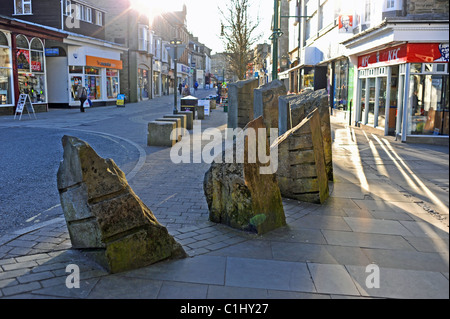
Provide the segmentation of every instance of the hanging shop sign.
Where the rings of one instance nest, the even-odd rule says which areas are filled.
[[[445,62],[449,62],[449,44],[439,43],[409,43],[407,44],[399,45],[358,57],[358,68],[373,67],[383,66],[392,64],[407,63],[422,63]]]
[[[339,18],[339,26],[338,24],[339,33],[346,33],[353,34],[353,15],[340,15]]]

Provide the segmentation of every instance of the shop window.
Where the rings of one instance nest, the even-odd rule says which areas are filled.
[[[29,43],[27,39],[24,35],[18,35],[16,38],[16,47],[22,49],[29,49]]]
[[[0,32],[0,46],[4,46],[8,47],[9,45],[8,40],[6,36],[3,32]]]
[[[16,38],[16,62],[18,73],[19,90],[20,94],[29,94],[32,103],[46,103],[46,88],[44,58],[44,47],[42,41],[36,37],[29,43],[27,38],[23,35],[18,35]]]
[[[32,1],[30,0],[15,0],[15,14],[18,15],[32,14]]]
[[[102,96],[101,87],[102,80],[101,73],[99,68],[90,67],[86,67],[85,70],[85,87],[86,87],[88,91],[88,95],[90,100],[100,100]]]
[[[107,98],[110,99],[116,99],[118,94],[119,94],[119,71],[114,69],[106,69],[106,82]]]
[[[426,74],[415,74],[410,76],[410,90],[408,116],[408,130],[407,134],[418,135],[448,135],[449,129],[449,112],[448,89],[448,75]]]
[[[83,71],[83,67],[81,66],[69,66],[69,73],[76,74],[81,74],[85,73]]]
[[[422,69],[422,64],[420,63],[412,63],[410,69],[410,73],[421,73]]]
[[[83,81],[83,75],[84,71],[82,66],[69,66],[70,82],[71,85],[70,90],[70,96],[71,102],[77,101],[78,100],[77,95],[77,91],[79,86],[82,85]]]
[[[36,38],[34,38],[31,43],[31,71],[34,72],[44,72],[44,50],[43,45],[40,39]]]
[[[11,80],[12,68],[10,55],[11,51],[9,47],[8,39],[4,33],[0,32],[0,106],[10,104],[12,103]]]

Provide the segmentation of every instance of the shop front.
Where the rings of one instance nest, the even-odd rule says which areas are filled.
[[[149,87],[149,83],[151,83],[149,79],[150,73],[148,67],[141,65],[138,69],[138,97],[140,101],[144,100],[148,100],[150,97]]]
[[[162,66],[162,65],[161,61],[157,60],[153,61],[153,96],[161,96],[162,80],[161,72]]]
[[[77,97],[77,88],[81,85],[87,88],[89,98],[93,106],[115,105],[118,94],[120,94],[120,70],[124,69],[120,57],[120,51],[97,47],[89,45],[76,46],[74,45],[67,45],[68,55],[67,59],[68,77],[68,84],[56,83],[52,79],[58,77],[58,71],[52,71],[49,75],[49,82],[53,83],[52,91],[59,91],[66,92],[63,86],[68,85],[68,94],[65,98],[65,104],[71,106],[79,106],[79,101]],[[56,88],[59,84],[60,88]]]
[[[45,43],[50,40],[63,41],[64,35],[59,32],[46,29],[35,25],[21,24],[17,24],[11,19],[0,17],[0,115],[9,115],[14,114],[17,102],[21,94],[27,94],[29,97],[35,112],[46,112],[48,108],[47,68],[45,53]]]
[[[386,135],[400,135],[403,142],[424,141],[427,136],[427,142],[432,138],[445,138],[448,144],[449,124],[449,101],[448,94],[449,88],[448,79],[449,43],[405,43],[358,56],[357,81],[357,101],[355,119],[356,125],[363,125],[379,129]]]

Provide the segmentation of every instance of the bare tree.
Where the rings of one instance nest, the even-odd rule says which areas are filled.
[[[230,0],[226,9],[226,14],[222,9],[218,8],[222,16],[221,22],[222,26],[221,37],[226,49],[225,50],[230,68],[236,75],[241,80],[245,79],[248,64],[252,62],[253,58],[253,55],[251,51],[252,46],[260,39],[262,35],[254,35],[255,31],[259,24],[259,17],[254,22],[249,16],[248,10],[249,6],[249,0]]]

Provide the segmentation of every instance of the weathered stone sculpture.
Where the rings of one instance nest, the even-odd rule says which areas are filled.
[[[214,160],[210,168],[206,173],[204,179],[204,190],[210,213],[210,220],[217,223],[222,223],[238,229],[256,232],[261,235],[266,232],[285,225],[285,218],[281,195],[275,174],[261,174],[260,168],[263,166],[256,155],[259,143],[258,134],[264,134],[263,138],[267,141],[265,132],[258,133],[258,128],[264,128],[262,116],[248,123],[248,124],[236,138],[232,147],[233,155],[244,149],[244,163],[238,162],[237,157],[230,163],[226,163],[226,154],[230,149],[226,150]],[[257,143],[249,141],[251,134],[245,135],[248,130],[254,130]],[[255,162],[249,161],[251,153],[257,158]],[[269,144],[266,143],[266,154],[269,154]]]
[[[279,122],[278,120],[279,135],[281,135],[293,127],[292,122],[291,116],[290,105],[299,98],[297,94],[289,94],[291,95],[280,96],[278,100],[278,106]]]
[[[244,128],[248,122],[254,120],[254,111],[253,107],[254,99],[254,89],[258,87],[258,79],[251,79],[236,82],[228,84],[228,101],[229,105],[228,110],[228,128]]]
[[[306,116],[304,120],[298,125],[279,137],[277,141],[273,144],[278,146],[278,164],[277,176],[278,182],[282,196],[302,201],[316,203],[323,203],[329,196],[328,178],[325,165],[325,161],[319,115],[319,111],[316,108],[313,112]]]
[[[187,257],[183,249],[156,219],[151,211],[139,198],[130,187],[123,172],[119,168],[112,159],[103,159],[85,142],[75,137],[64,136],[62,140],[64,155],[57,174],[57,185],[73,248],[82,250],[109,271],[113,273],[146,266],[165,259]]]
[[[287,92],[285,85],[279,80],[274,80],[254,90],[254,118],[261,116],[263,117],[264,124],[266,128],[279,128],[279,109],[278,100],[280,96],[285,96]],[[268,134],[271,130],[267,130]]]
[[[314,91],[308,91],[298,95],[298,99],[293,103],[291,103],[291,114],[293,127],[300,123],[304,118],[316,108],[318,109],[320,117],[320,122],[323,140],[325,160],[328,179],[331,181],[333,180],[332,148],[330,117],[328,101],[328,95],[326,89]]]

